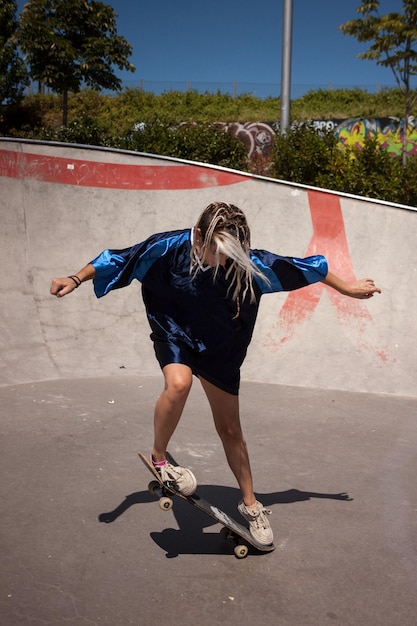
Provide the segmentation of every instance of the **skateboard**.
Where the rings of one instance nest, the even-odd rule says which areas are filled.
[[[148,488],[151,493],[159,497],[159,505],[162,510],[167,511],[171,510],[174,504],[174,498],[178,497],[184,500],[222,525],[220,535],[225,539],[233,541],[235,545],[234,550],[235,556],[240,559],[245,558],[248,554],[250,545],[260,552],[272,552],[275,548],[274,544],[266,545],[257,542],[252,536],[247,528],[232,518],[222,510],[200,497],[196,492],[191,496],[185,496],[178,492],[172,484],[168,483],[163,483],[159,474],[147,457],[138,451],[139,456],[146,468],[150,471],[154,478],[148,485]],[[167,460],[173,465],[178,465],[171,455],[167,454]]]

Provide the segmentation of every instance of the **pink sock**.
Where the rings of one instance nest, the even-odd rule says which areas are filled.
[[[151,461],[154,467],[162,467],[166,465],[167,463],[167,461],[165,460],[157,462],[153,460],[153,458],[151,455]]]

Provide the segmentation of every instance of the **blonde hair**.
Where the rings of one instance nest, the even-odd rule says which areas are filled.
[[[195,276],[202,262],[204,264],[205,256],[211,245],[214,244],[217,263],[215,267],[214,280],[219,268],[219,254],[225,255],[232,261],[226,271],[226,278],[230,280],[229,292],[233,300],[237,305],[237,317],[240,310],[240,299],[244,300],[249,291],[251,302],[255,302],[255,294],[253,286],[253,277],[256,276],[267,282],[266,278],[250,259],[250,231],[246,217],[242,210],[232,204],[221,202],[216,202],[209,205],[201,214],[194,229],[200,229],[202,238],[202,245],[197,241],[197,237],[195,232],[191,253],[191,271]]]

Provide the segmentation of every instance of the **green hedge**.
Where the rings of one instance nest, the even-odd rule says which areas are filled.
[[[19,107],[3,107],[0,123],[0,133],[6,136],[52,140],[126,149],[204,162],[240,170],[267,174],[276,178],[413,206],[417,206],[417,157],[409,157],[406,166],[402,166],[398,158],[389,154],[374,139],[367,139],[362,148],[342,147],[331,131],[319,133],[309,124],[297,125],[285,135],[277,135],[270,164],[258,155],[249,163],[244,145],[232,135],[216,127],[215,122],[273,121],[279,119],[279,99],[259,100],[250,95],[233,96],[225,94],[199,94],[195,92],[169,92],[160,96],[138,90],[129,89],[115,97],[86,90],[71,96],[69,102],[69,124],[64,128],[60,127],[62,101],[58,96],[36,94],[26,98]],[[376,117],[401,116],[402,98],[399,90],[386,90],[377,94],[370,94],[360,89],[310,92],[291,104],[292,116],[299,120],[370,116]]]

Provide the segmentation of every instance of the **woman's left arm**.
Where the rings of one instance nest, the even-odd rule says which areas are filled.
[[[377,287],[372,279],[362,279],[354,281],[346,281],[332,273],[328,272],[327,276],[321,281],[325,284],[340,292],[341,294],[355,298],[362,299],[368,299],[373,297],[374,293],[381,293],[381,289]]]

